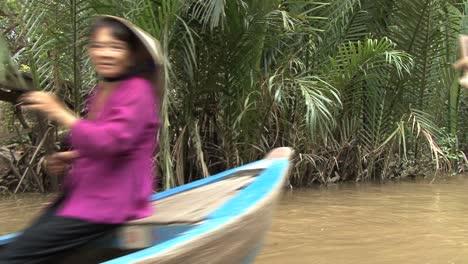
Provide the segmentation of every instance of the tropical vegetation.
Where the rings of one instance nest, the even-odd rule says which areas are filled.
[[[52,91],[64,98],[75,111],[80,112],[86,95],[97,80],[86,54],[87,28],[95,14],[110,14],[128,18],[160,40],[165,54],[165,89],[162,106],[163,125],[159,134],[160,148],[155,158],[162,188],[170,188],[261,157],[270,149],[279,146],[292,146],[296,153],[291,185],[327,184],[344,181],[386,180],[408,176],[432,176],[436,172],[462,172],[465,166],[467,101],[458,82],[460,74],[450,66],[458,59],[458,36],[468,30],[468,0],[128,0],[82,1],[34,0],[7,0],[0,3],[0,27],[5,39],[3,52],[0,56],[3,80],[27,74],[34,89]],[[56,185],[41,174],[39,159],[46,153],[57,150],[57,129],[38,117],[28,137],[19,141],[29,155],[17,172],[13,186],[25,190],[38,188],[49,189]],[[13,108],[13,117],[25,122],[18,108]],[[21,178],[29,179],[29,184],[18,184]]]

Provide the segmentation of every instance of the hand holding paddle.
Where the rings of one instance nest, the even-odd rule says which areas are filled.
[[[61,101],[55,96],[49,93],[45,92],[29,92],[22,95],[19,99],[20,102],[23,103],[23,107],[27,109],[38,111],[46,115],[50,119],[56,121],[67,128],[71,128],[78,119],[65,105],[62,101]]]

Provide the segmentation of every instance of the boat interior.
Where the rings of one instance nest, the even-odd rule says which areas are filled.
[[[213,212],[239,193],[243,189],[247,187],[264,169],[247,169],[237,171],[222,178],[218,181],[181,192],[157,200],[153,202],[154,210],[154,215],[141,219],[128,222],[116,232],[92,244],[86,246],[65,256],[60,263],[74,264],[77,263],[99,263],[149,247],[176,237],[191,229],[196,225],[202,224],[210,215]]]

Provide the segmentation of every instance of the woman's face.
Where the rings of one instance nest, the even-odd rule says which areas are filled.
[[[102,27],[96,31],[92,37],[89,49],[89,54],[99,76],[108,77],[115,77],[126,72],[127,70],[132,64],[131,52],[127,43],[114,37],[110,28]]]

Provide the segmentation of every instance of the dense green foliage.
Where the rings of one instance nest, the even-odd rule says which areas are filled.
[[[36,88],[56,91],[78,108],[82,102],[82,96],[96,80],[86,54],[87,28],[93,15],[99,13],[112,14],[128,18],[161,40],[166,57],[166,87],[162,108],[164,124],[160,134],[160,153],[156,156],[165,188],[180,184],[262,157],[271,147],[290,146],[296,150],[293,184],[327,183],[346,180],[388,179],[394,177],[419,174],[425,168],[457,171],[463,169],[464,154],[461,150],[466,144],[466,130],[461,121],[467,118],[466,101],[457,82],[459,75],[450,65],[457,59],[457,37],[467,29],[468,2],[460,0],[323,0],[109,0],[105,1],[9,0],[0,5],[0,24],[16,62],[32,74]]]

